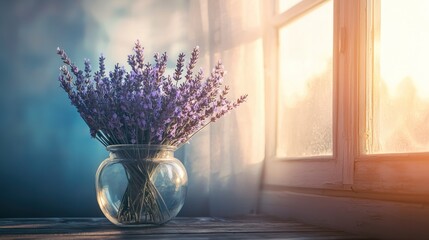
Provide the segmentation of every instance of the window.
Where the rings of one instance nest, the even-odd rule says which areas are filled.
[[[327,1],[315,7],[302,16],[297,16],[294,20],[283,25],[278,28],[278,60],[279,66],[278,75],[279,79],[277,117],[277,131],[283,134],[277,134],[276,156],[284,157],[331,156],[333,152],[332,128],[333,70],[333,1]]]
[[[290,1],[275,0],[265,11],[265,46],[266,56],[265,65],[269,67],[266,74],[267,94],[267,108],[267,162],[264,182],[266,186],[278,185],[295,188],[318,188],[353,191],[364,194],[373,193],[411,194],[417,198],[428,197],[429,193],[429,158],[429,83],[426,79],[425,59],[429,54],[429,33],[423,30],[429,28],[429,2],[422,0],[405,1],[367,0],[348,1],[332,0],[312,0]],[[276,92],[275,96],[270,96],[269,92]]]
[[[268,160],[265,178],[265,184],[286,184],[291,186],[317,187],[321,185],[340,186],[343,181],[343,161],[337,160],[345,157],[338,154],[338,139],[337,118],[338,106],[336,102],[338,88],[336,66],[337,57],[335,50],[338,46],[338,15],[336,14],[337,2],[333,0],[303,1],[273,1],[271,6],[266,6],[264,48],[266,54],[265,58],[266,74],[267,117],[266,156]]]
[[[429,55],[429,32],[422,29],[429,29],[429,2],[422,0],[413,1],[377,1],[374,11],[374,29],[375,33],[374,46],[374,53],[373,90],[374,94],[372,105],[374,110],[368,118],[372,120],[369,124],[371,134],[367,151],[369,153],[429,152],[429,79],[427,70],[429,65],[426,60]]]

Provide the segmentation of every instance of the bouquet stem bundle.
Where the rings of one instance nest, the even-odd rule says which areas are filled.
[[[157,157],[145,156],[147,157],[139,157],[137,161],[131,161],[123,163],[123,166],[128,180],[128,184],[122,198],[118,211],[118,219],[121,223],[128,224],[133,224],[141,222],[152,223],[161,223],[170,218],[170,213],[162,195],[160,193],[154,184],[151,178],[153,173],[158,165],[156,161],[150,160]]]

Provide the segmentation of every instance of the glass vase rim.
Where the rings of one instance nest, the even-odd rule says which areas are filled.
[[[106,146],[106,150],[110,152],[110,151],[132,149],[144,149],[157,150],[174,151],[178,149],[177,147],[173,145],[161,144],[112,144],[114,145],[110,145]]]

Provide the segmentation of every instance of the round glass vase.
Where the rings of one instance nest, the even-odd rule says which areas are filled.
[[[100,165],[96,174],[96,183],[97,201],[104,215],[114,224],[120,226],[136,226],[159,225],[167,222],[177,215],[182,207],[186,196],[188,180],[186,170],[181,162],[173,156],[177,147],[165,145],[148,145],[124,144],[122,145],[111,145],[106,148],[110,153],[110,157],[104,160]]]

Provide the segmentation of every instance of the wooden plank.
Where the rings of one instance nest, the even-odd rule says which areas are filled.
[[[240,239],[276,239],[274,238],[290,239],[364,239],[338,231],[316,227],[292,221],[285,221],[270,217],[250,216],[243,218],[216,218],[210,217],[188,218],[177,218],[160,227],[118,228],[103,218],[44,218],[22,219],[0,219],[0,239],[136,239],[144,237],[146,239]]]

